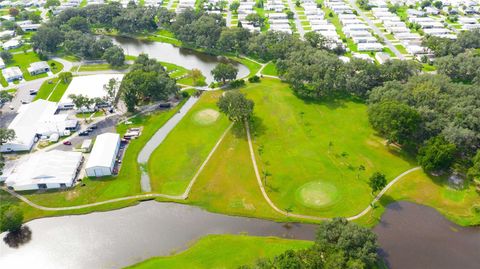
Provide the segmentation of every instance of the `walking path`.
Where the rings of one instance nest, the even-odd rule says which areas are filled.
[[[153,136],[145,145],[140,152],[138,156],[137,161],[141,167],[146,165],[150,157],[153,152],[164,140],[167,136],[181,120],[199,99],[198,97],[192,97],[179,109],[178,113],[171,117]],[[141,188],[143,192],[151,192],[151,188],[150,179],[147,172],[142,169],[141,182]]]
[[[63,207],[47,207],[36,204],[14,191],[4,187],[1,188],[15,197],[35,208],[46,211],[61,211],[74,210],[98,206],[122,201],[147,199],[152,198],[164,198],[174,200],[186,200],[190,192],[198,177],[223,140],[227,133],[229,132],[233,125],[232,123],[225,131],[215,145],[190,182],[184,193],[180,195],[171,195],[156,193],[143,194],[118,198],[94,203],[75,206]],[[319,221],[328,220],[329,218],[314,216],[291,213],[278,208],[269,198],[261,179],[257,164],[250,132],[249,124],[245,124],[247,132],[247,136],[252,163],[255,173],[258,185],[263,196],[272,209],[284,216]],[[401,179],[408,174],[421,169],[419,166],[406,171],[395,178],[380,191],[368,207],[361,212],[346,219],[350,221],[358,219],[364,216],[372,209],[372,205],[376,203],[389,189]]]
[[[306,215],[291,213],[278,208],[269,198],[261,179],[257,164],[250,133],[250,129],[248,123],[244,124],[246,126],[248,142],[250,151],[250,154],[256,177],[261,192],[268,204],[277,212],[281,214],[289,217],[293,217],[302,219],[319,220],[326,220],[330,218],[328,218]],[[392,187],[395,183],[406,175],[414,171],[421,169],[420,167],[416,167],[406,171],[397,177],[393,180],[379,193],[377,195],[369,206],[364,210],[358,214],[347,218],[349,221],[357,219],[363,216],[367,213],[372,209],[372,205],[380,199],[386,191]]]

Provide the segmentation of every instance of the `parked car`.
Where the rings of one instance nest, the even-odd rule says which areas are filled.
[[[90,128],[91,129],[93,130],[98,128],[98,126],[94,124],[95,125],[91,125]]]
[[[79,134],[79,136],[88,136],[89,134],[89,132],[87,131],[81,131]]]
[[[64,140],[63,145],[72,145],[71,141],[65,141]]]
[[[24,104],[28,104],[29,102],[25,100],[21,100],[21,103]]]
[[[38,90],[32,89],[29,90],[30,95],[36,95],[38,92]]]

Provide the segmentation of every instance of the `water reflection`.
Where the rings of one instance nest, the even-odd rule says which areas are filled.
[[[211,55],[184,48],[179,48],[167,43],[148,41],[125,37],[113,37],[114,43],[122,47],[127,55],[137,56],[142,53],[146,53],[151,57],[161,61],[171,63],[190,69],[194,68],[199,69],[206,78],[207,83],[213,82],[213,76],[211,75],[211,71],[219,62],[230,62],[238,67],[239,71],[237,77],[246,77],[249,73],[248,68],[243,65],[224,57]]]
[[[13,232],[9,232],[4,236],[3,240],[7,246],[8,245],[11,248],[17,248],[31,241],[32,236],[32,232],[28,226],[25,225],[20,228],[20,230]]]

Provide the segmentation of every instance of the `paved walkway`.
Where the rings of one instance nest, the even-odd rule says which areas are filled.
[[[140,152],[138,156],[137,161],[141,166],[147,165],[148,160],[153,152],[164,140],[167,136],[181,120],[199,99],[198,97],[191,97],[180,109],[177,114],[171,117],[153,136],[145,145]],[[141,188],[143,192],[151,192],[150,179],[147,172],[142,169],[141,184]]]
[[[105,201],[82,205],[65,207],[45,207],[32,202],[23,196],[15,192],[4,187],[1,188],[15,197],[35,208],[46,211],[63,211],[74,210],[98,206],[122,201],[135,200],[139,200],[159,197],[174,200],[186,200],[190,192],[198,177],[216,150],[232,127],[232,123],[225,131],[198,170],[190,182],[184,193],[176,196],[156,193],[143,194],[118,198]],[[318,221],[328,220],[329,218],[314,216],[290,213],[278,208],[270,199],[263,185],[256,161],[256,159],[251,138],[250,130],[248,124],[245,124],[247,132],[247,136],[252,163],[260,190],[265,199],[272,209],[281,214],[288,217]],[[421,169],[419,166],[406,171],[395,178],[381,191],[377,195],[368,207],[358,214],[347,218],[349,221],[358,219],[364,216],[372,209],[372,205],[378,201],[389,189],[401,179],[408,174]]]

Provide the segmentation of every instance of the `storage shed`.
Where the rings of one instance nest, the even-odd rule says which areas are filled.
[[[119,134],[113,133],[105,133],[97,136],[93,147],[85,167],[87,177],[99,177],[112,175],[114,168],[118,151],[120,146],[120,138]]]

